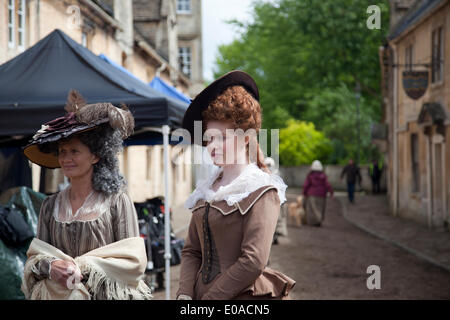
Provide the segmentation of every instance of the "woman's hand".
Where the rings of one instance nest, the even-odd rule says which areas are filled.
[[[51,279],[57,282],[61,285],[70,289],[72,289],[74,285],[78,282],[80,282],[83,278],[77,265],[70,261],[58,260],[51,261],[50,276]]]

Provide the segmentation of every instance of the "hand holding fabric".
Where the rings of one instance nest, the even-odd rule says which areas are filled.
[[[59,259],[52,261],[50,271],[50,279],[55,281],[61,285],[61,286],[66,287],[70,289],[69,287],[73,287],[74,284],[81,281],[83,277],[77,265],[72,262]]]

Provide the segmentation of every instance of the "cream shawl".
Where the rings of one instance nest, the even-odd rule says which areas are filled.
[[[33,239],[27,252],[27,261],[25,265],[21,288],[27,299],[57,300],[70,299],[76,299],[83,300],[90,299],[88,288],[95,294],[105,288],[107,298],[120,300],[125,299],[152,299],[151,291],[140,277],[144,272],[147,262],[144,240],[138,236],[121,240],[88,252],[81,256],[73,258],[65,254],[60,250],[47,243],[36,238]],[[33,269],[38,261],[43,258],[56,258],[74,262],[83,273],[87,271],[89,275],[86,286],[81,283],[76,283],[73,289],[69,289],[50,279],[37,280],[34,276]]]

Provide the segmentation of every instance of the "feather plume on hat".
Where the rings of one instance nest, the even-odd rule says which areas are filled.
[[[75,90],[71,90],[69,93],[65,109],[69,112],[75,112],[77,121],[82,123],[89,124],[95,123],[101,119],[108,118],[111,128],[119,130],[122,134],[122,138],[124,139],[130,136],[134,130],[134,119],[131,113],[125,104],[122,103],[121,108],[116,107],[110,103],[104,103],[86,104],[84,99],[79,92]]]
[[[76,90],[70,90],[69,94],[68,95],[66,104],[64,109],[68,112],[74,112],[78,111],[79,108],[81,108],[86,105],[86,103],[84,99],[80,93]]]

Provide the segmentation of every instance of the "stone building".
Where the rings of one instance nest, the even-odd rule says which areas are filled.
[[[192,91],[195,83],[199,78],[192,77],[194,68],[190,77],[179,71],[177,42],[176,21],[175,1],[103,0],[1,0],[0,5],[0,64],[11,59],[36,43],[57,28],[64,32],[97,55],[103,54],[127,69],[142,81],[149,83],[156,74],[188,96]],[[126,148],[120,158],[122,172],[128,180],[130,197],[135,201],[143,201],[147,198],[164,194],[164,185],[162,165],[163,154],[161,146],[133,146]],[[170,48],[171,54],[164,50],[165,46],[157,47],[139,31],[135,21],[134,13],[139,12],[142,6],[148,7],[147,13],[155,9],[154,4],[163,4],[170,22],[168,26],[176,25],[172,37],[175,37],[174,46]],[[177,164],[172,161],[169,175],[170,189],[178,188],[172,199],[172,204],[180,204],[190,192],[192,183],[190,166],[186,160]],[[45,192],[55,192],[63,177],[58,169],[46,175],[48,188]],[[33,187],[38,190],[40,167],[33,165]],[[178,154],[171,147],[170,158]],[[200,7],[200,0],[191,2]],[[188,151],[181,156],[189,158]],[[201,63],[196,67],[201,69]],[[197,36],[201,42],[201,35]],[[201,62],[201,50],[199,54]]]
[[[449,66],[450,56],[450,0],[416,0],[414,1],[391,1],[391,28],[386,44],[380,51],[380,60],[383,78],[383,100],[384,117],[383,121],[387,128],[385,137],[387,165],[387,185],[390,204],[393,214],[413,219],[438,229],[446,229],[450,220],[449,208],[450,188],[450,70]]]
[[[134,21],[135,31],[153,46],[157,52],[174,66],[178,66],[178,69],[193,83],[190,87],[189,95],[194,96],[203,88],[202,47],[202,33],[201,0],[133,0]],[[177,83],[178,79],[172,76],[171,82]]]

